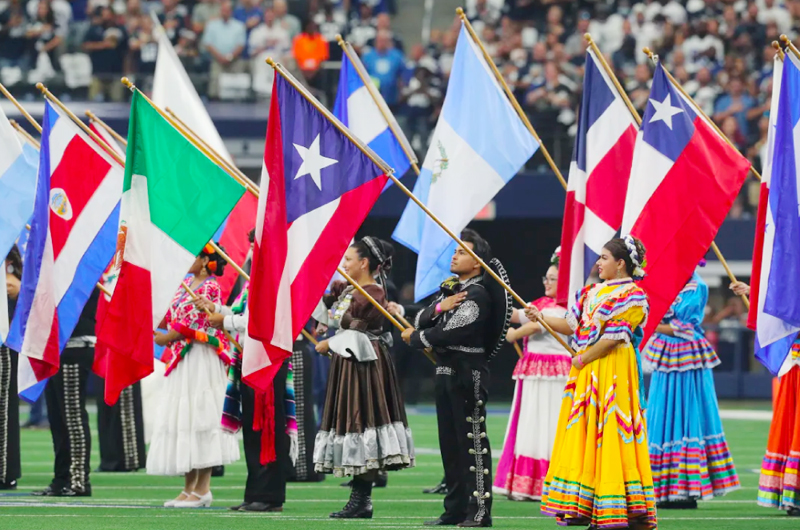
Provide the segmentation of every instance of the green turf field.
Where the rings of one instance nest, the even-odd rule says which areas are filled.
[[[316,484],[289,484],[285,511],[281,514],[254,514],[229,512],[226,507],[241,502],[246,471],[242,462],[227,467],[225,477],[212,480],[214,503],[212,509],[184,510],[160,508],[161,504],[178,493],[182,485],[181,478],[151,477],[142,472],[126,474],[92,474],[94,497],[75,500],[30,497],[27,492],[48,485],[51,476],[53,458],[49,431],[22,431],[23,476],[18,492],[0,496],[0,529],[70,530],[119,529],[187,530],[222,529],[248,530],[274,527],[282,530],[348,528],[420,528],[423,520],[437,517],[441,511],[441,497],[421,494],[421,488],[435,484],[441,478],[442,470],[438,454],[435,418],[432,414],[411,414],[410,419],[418,452],[416,468],[390,474],[388,488],[374,490],[375,519],[368,521],[334,521],[327,518],[328,513],[339,509],[347,500],[349,490],[339,487],[340,480],[329,477],[325,482]],[[760,461],[764,451],[769,427],[769,421],[745,419],[727,419],[725,429],[742,482],[742,489],[718,500],[702,503],[699,510],[684,512],[661,512],[658,525],[664,529],[799,529],[800,522],[778,511],[758,507],[755,502]],[[540,516],[538,503],[520,503],[497,498],[494,505],[495,528],[520,529],[556,529],[555,520]],[[498,458],[507,416],[498,414],[489,416],[489,431]],[[99,461],[95,443],[92,463],[94,469]]]

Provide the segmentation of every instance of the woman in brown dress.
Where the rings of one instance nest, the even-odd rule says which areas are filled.
[[[337,282],[324,301],[329,310],[329,326],[338,329],[333,337],[318,344],[317,352],[331,354],[332,360],[329,373],[326,401],[320,429],[315,441],[314,460],[316,472],[331,473],[338,477],[353,476],[350,500],[341,511],[330,514],[331,518],[371,518],[373,511],[371,500],[372,485],[378,471],[414,467],[413,443],[395,370],[387,348],[391,335],[384,333],[384,316],[370,301],[351,286]],[[381,283],[390,269],[393,250],[391,245],[376,238],[366,237],[350,246],[345,255],[344,268],[348,275],[379,303],[386,306],[386,297]]]

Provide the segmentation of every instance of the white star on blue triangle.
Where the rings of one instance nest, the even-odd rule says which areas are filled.
[[[671,104],[671,95],[668,92],[663,102],[658,102],[656,99],[648,99],[655,109],[655,113],[651,118],[649,123],[653,123],[659,121],[663,121],[671,131],[673,126],[672,121],[672,117],[677,114],[682,113],[683,109],[679,107],[673,107]]]
[[[322,190],[321,179],[321,170],[339,162],[338,160],[320,155],[320,135],[318,134],[308,148],[295,143],[293,144],[303,161],[294,178],[295,180],[306,175],[310,176],[317,187],[320,191]]]

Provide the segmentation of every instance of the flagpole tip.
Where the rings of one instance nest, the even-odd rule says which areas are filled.
[[[465,13],[462,7],[457,7],[456,10],[456,12],[458,16],[463,17]]]
[[[45,94],[47,90],[44,84],[40,82],[39,82],[37,83],[36,83],[35,87],[39,90],[44,94]]]
[[[649,47],[645,47],[644,46],[643,51],[646,55],[652,59],[653,55],[653,53],[650,49]]]
[[[781,36],[780,34],[780,39],[783,43],[788,44],[790,43],[790,40],[786,34],[782,34]]]
[[[130,81],[128,77],[122,77],[121,79],[121,83],[127,87],[128,89],[133,90],[134,86],[132,82]]]
[[[773,48],[777,51],[777,50],[781,50],[781,47],[778,41],[777,40],[773,40],[771,44]]]
[[[593,43],[593,40],[591,34],[587,32],[587,33],[584,34],[584,38],[586,41],[587,42],[591,44]]]
[[[345,42],[341,34],[336,34],[335,38],[337,42],[340,46],[342,46],[346,43]]]
[[[272,58],[273,57],[267,57],[266,62],[269,65],[274,68],[276,68],[277,64],[275,62]]]

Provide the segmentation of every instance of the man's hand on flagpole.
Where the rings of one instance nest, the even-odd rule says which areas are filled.
[[[402,339],[406,344],[410,344],[410,340],[412,335],[416,330],[415,328],[411,327],[406,329],[402,332]]]
[[[737,296],[748,296],[750,293],[750,286],[743,282],[732,282],[729,287]]]
[[[329,344],[328,340],[324,340],[320,342],[315,346],[315,350],[319,353],[323,354],[327,354],[329,351]]]

